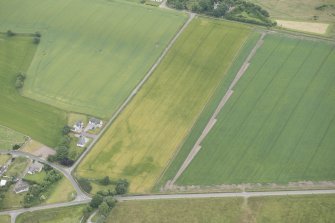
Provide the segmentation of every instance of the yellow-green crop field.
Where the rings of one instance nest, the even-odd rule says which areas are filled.
[[[228,80],[226,72],[237,54],[248,38],[251,32],[248,27],[238,24],[218,21],[202,18],[196,18],[183,33],[149,80],[107,131],[78,167],[76,171],[77,176],[91,178],[102,177],[107,175],[113,178],[127,178],[130,182],[130,192],[149,192],[185,137],[220,82]]]
[[[29,33],[40,32],[42,36],[35,56],[27,73],[23,95],[57,107],[67,111],[71,111],[93,115],[104,118],[109,118],[125,99],[150,68],[179,28],[181,27],[186,18],[184,14],[173,11],[163,11],[159,9],[122,1],[90,0],[32,0],[28,1],[14,0],[10,1],[0,0],[0,30],[4,32],[8,30],[15,32],[25,32]]]

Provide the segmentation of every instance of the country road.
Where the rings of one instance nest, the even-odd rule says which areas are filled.
[[[210,193],[188,194],[176,194],[154,195],[145,195],[129,196],[117,197],[118,202],[119,201],[124,201],[143,200],[147,200],[170,199],[185,199],[190,198],[188,199],[195,198],[215,198],[238,197],[253,197],[274,196],[278,196],[301,195],[313,195],[330,194],[334,194],[335,190],[298,190],[296,191],[278,191],[256,192],[234,192],[228,193],[230,192],[220,193]]]

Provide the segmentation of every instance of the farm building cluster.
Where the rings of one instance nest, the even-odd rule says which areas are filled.
[[[0,179],[1,177],[0,183],[0,187],[4,187],[9,184],[14,184],[13,190],[16,194],[28,191],[29,189],[30,184],[24,180],[22,179],[28,174],[32,175],[41,172],[44,166],[43,164],[36,161],[29,160],[28,166],[22,172],[16,173],[13,176],[13,173],[8,173],[11,166],[16,165],[15,162],[16,157],[12,157],[5,163],[0,167]]]
[[[75,144],[79,147],[85,147],[89,140],[89,138],[91,138],[95,136],[94,134],[90,134],[89,132],[102,127],[103,125],[103,121],[99,119],[93,117],[89,119],[88,123],[85,128],[85,123],[81,120],[76,121],[71,130],[75,133],[75,135],[78,139],[77,144]]]

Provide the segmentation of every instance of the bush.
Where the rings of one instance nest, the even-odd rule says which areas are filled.
[[[116,184],[115,191],[117,195],[121,195],[127,193],[129,184],[127,180],[123,179],[119,180]]]
[[[98,182],[103,185],[107,185],[111,184],[111,182],[108,176],[105,177]]]
[[[34,45],[35,44],[39,44],[40,42],[40,37],[34,37],[33,40]]]
[[[92,187],[90,181],[84,178],[82,178],[78,180],[78,182],[80,186],[85,192],[90,193],[92,189]]]
[[[107,196],[106,198],[105,196],[105,201],[111,209],[112,208],[115,206],[115,205],[117,201],[115,200],[113,196]]]
[[[13,31],[9,30],[8,30],[6,34],[7,34],[7,36],[11,37],[16,35]]]
[[[17,74],[16,78],[15,87],[18,89],[22,88],[24,84],[25,78],[26,80],[26,76],[25,74],[20,72],[20,73]]]
[[[14,145],[13,145],[12,149],[14,150],[18,150],[21,146],[22,145],[16,144]]]
[[[40,38],[42,36],[41,33],[37,32],[35,32],[35,37],[39,37]]]
[[[71,130],[71,127],[67,125],[65,125],[62,130],[62,134],[65,135],[69,134]]]
[[[93,208],[98,208],[101,203],[102,205],[103,199],[103,197],[101,195],[97,194],[96,195],[95,194],[90,202],[90,206]]]

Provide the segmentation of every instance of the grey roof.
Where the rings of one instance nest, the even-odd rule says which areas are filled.
[[[34,162],[32,165],[31,164],[28,170],[28,171],[33,172],[41,170],[43,168],[43,164],[42,164],[38,162]]]
[[[93,117],[92,118],[91,117],[89,121],[92,123],[96,124],[100,124],[101,120]]]
[[[85,137],[81,135],[79,138],[78,143],[78,144],[83,145],[86,143]]]
[[[78,126],[79,127],[83,125],[83,121],[80,120],[76,122],[75,125],[76,126]]]
[[[18,192],[29,189],[29,184],[26,182],[22,180],[20,180],[15,184],[14,189],[15,190],[13,191]]]

